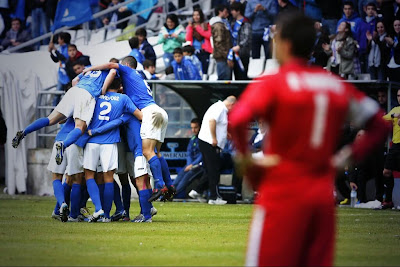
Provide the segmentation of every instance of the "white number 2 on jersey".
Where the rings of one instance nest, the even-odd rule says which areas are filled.
[[[110,119],[110,117],[105,115],[108,115],[110,113],[112,105],[108,102],[103,102],[100,104],[100,108],[103,108],[105,106],[106,108],[100,111],[99,116],[98,115],[99,120],[104,120],[109,121]]]
[[[323,136],[325,131],[327,120],[327,114],[329,102],[329,98],[326,94],[322,93],[320,93],[313,96],[314,104],[315,106],[313,122],[312,127],[311,137],[310,141],[311,147],[315,149],[320,147],[322,145],[323,141]]]

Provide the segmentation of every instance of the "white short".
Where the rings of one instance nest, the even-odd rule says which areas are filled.
[[[134,175],[135,179],[139,177],[149,173],[147,161],[145,157],[143,156],[137,156],[134,161]],[[131,153],[132,155],[133,157],[133,153]]]
[[[99,162],[104,173],[118,168],[118,151],[117,144],[103,144],[87,143],[84,152],[84,165],[83,163],[84,168],[93,171],[97,171],[97,167]]]
[[[64,156],[61,164],[59,165],[58,166],[55,160],[56,154],[57,152],[55,144],[56,145],[54,142],[52,152],[47,168],[50,172],[58,174],[64,174],[67,166],[67,156]]]
[[[66,150],[67,159],[68,161],[66,170],[68,175],[72,175],[85,172],[84,171],[83,166],[83,159],[84,155],[83,152],[83,148],[80,147],[74,144],[70,145]]]
[[[160,142],[164,142],[164,140],[168,123],[168,115],[164,109],[155,104],[142,108],[143,117],[140,131],[140,135],[142,139],[151,139],[156,140]],[[162,124],[158,127],[154,126],[155,119],[154,119],[157,114],[162,115]]]
[[[95,98],[86,90],[75,86],[75,87],[70,88],[55,108],[55,110],[59,112],[68,118],[69,117],[73,116],[74,119],[78,118],[79,119],[85,121],[88,126],[92,118],[96,102]]]

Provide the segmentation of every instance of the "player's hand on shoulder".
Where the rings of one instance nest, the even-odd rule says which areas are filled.
[[[90,128],[88,131],[89,136],[92,136],[92,132]]]

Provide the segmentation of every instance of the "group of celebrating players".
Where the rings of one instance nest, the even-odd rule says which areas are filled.
[[[150,86],[136,70],[137,63],[134,57],[128,56],[122,60],[120,64],[111,62],[87,68],[72,81],[73,87],[67,91],[63,98],[48,117],[40,118],[21,131],[18,132],[11,143],[15,149],[26,135],[41,128],[59,123],[64,124],[56,137],[48,168],[53,174],[53,187],[57,203],[52,216],[63,221],[77,222],[85,220],[83,214],[88,217],[85,221],[94,222],[98,221],[107,222],[120,219],[129,220],[129,212],[131,191],[127,174],[129,174],[138,193],[141,212],[131,222],[152,222],[152,218],[157,212],[151,202],[161,197],[166,200],[172,199],[176,191],[172,184],[167,163],[160,153],[160,149],[165,137],[168,120],[168,114],[154,102]],[[95,207],[95,212],[89,216],[85,207],[89,195]],[[122,203],[119,186],[114,180],[114,174],[117,170],[120,175],[123,203]],[[116,212],[110,216],[113,200],[116,206]],[[151,186],[149,172],[154,177],[154,190]],[[67,182],[62,184],[63,173],[67,174]],[[120,143],[121,136],[125,137],[125,142]],[[121,83],[124,94],[121,93]],[[82,182],[85,177],[86,184]],[[125,126],[120,130],[121,125]]]

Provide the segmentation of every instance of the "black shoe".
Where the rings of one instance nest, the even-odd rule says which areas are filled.
[[[56,141],[56,151],[57,151],[55,159],[57,164],[57,165],[61,165],[62,161],[63,161],[64,151],[65,150],[64,143],[62,141],[58,141],[57,143]]]
[[[17,148],[21,141],[25,136],[23,131],[18,131],[12,141],[12,146],[15,148]]]
[[[156,200],[162,196],[166,196],[164,195],[168,192],[168,188],[164,185],[165,186],[161,189],[153,189],[153,191],[152,195],[149,199],[148,202],[152,202]]]
[[[172,185],[168,187],[168,191],[165,197],[166,200],[168,201],[172,201],[176,194],[176,189],[174,185]]]
[[[66,203],[62,203],[61,207],[60,208],[60,218],[62,222],[67,222],[68,220],[68,215],[69,211],[68,206]]]

